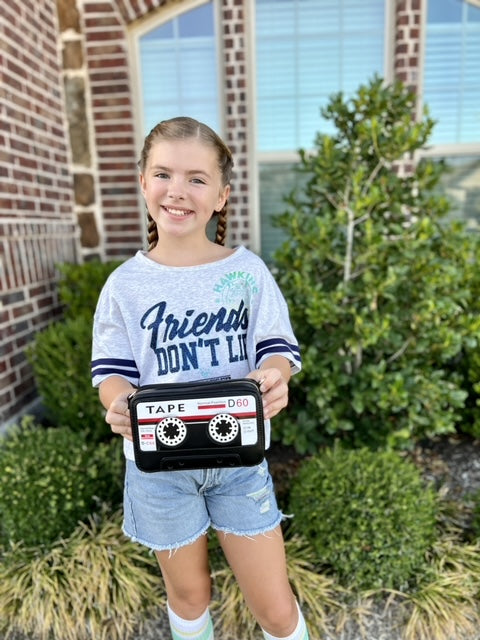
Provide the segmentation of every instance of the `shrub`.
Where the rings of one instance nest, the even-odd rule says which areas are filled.
[[[58,266],[61,276],[59,283],[59,296],[61,301],[65,306],[65,316],[74,318],[80,315],[86,314],[92,316],[95,310],[99,294],[107,278],[114,269],[122,263],[119,261],[113,261],[104,263],[97,261],[92,261],[80,265],[67,263]]]
[[[36,426],[31,418],[25,418],[20,426],[13,428],[1,441],[0,456],[0,541],[5,545],[20,541],[28,545],[39,545],[48,544],[60,537],[70,535],[79,521],[85,519],[103,502],[118,504],[121,498],[123,459],[121,447],[117,441],[107,444],[90,445],[84,434],[64,428],[44,428]]]
[[[92,388],[90,371],[93,316],[100,290],[108,276],[120,262],[101,263],[93,261],[81,265],[69,264],[58,265],[61,275],[59,285],[59,293],[61,301],[65,307],[65,319],[51,324],[47,329],[36,334],[33,342],[26,350],[27,357],[32,367],[38,391],[42,399],[50,423],[57,426],[69,426],[72,430],[85,431],[95,440],[102,440],[111,435],[110,429],[105,423],[103,410],[98,398],[98,391]]]
[[[370,446],[409,446],[414,439],[453,432],[461,417],[468,391],[464,386],[464,377],[451,363],[467,349],[478,350],[480,327],[474,281],[480,237],[467,231],[461,223],[446,223],[449,202],[435,190],[445,167],[429,159],[420,162],[410,174],[398,169],[398,164],[426,145],[434,123],[427,115],[417,123],[412,120],[417,97],[399,82],[387,86],[377,77],[346,101],[341,93],[333,97],[322,113],[336,128],[335,135],[318,134],[312,154],[301,150],[299,171],[305,176],[305,187],[287,198],[287,211],[276,219],[288,238],[275,255],[276,278],[289,303],[292,322],[302,350],[304,370],[293,379],[290,408],[274,422],[274,436],[304,452],[313,452],[336,437]]]
[[[392,588],[405,589],[409,581],[424,565],[426,552],[436,537],[437,502],[433,489],[425,487],[418,471],[413,465],[394,452],[372,452],[366,449],[349,450],[336,447],[303,461],[293,482],[290,500],[290,511],[295,515],[292,525],[295,531],[307,538],[315,551],[319,564],[331,567],[342,583],[361,589]]]
[[[105,422],[103,409],[98,398],[98,390],[92,387],[91,378],[91,355],[92,319],[80,316],[75,318],[69,318],[62,322],[54,323],[36,335],[33,345],[27,349],[27,356],[33,368],[38,390],[42,398],[48,421],[57,426],[67,426],[71,429],[87,434],[95,441],[103,440],[111,434],[109,427]]]
[[[43,554],[19,544],[5,554],[0,565],[0,630],[8,634],[18,632],[30,637],[58,640],[127,640],[150,607],[166,604],[155,556],[123,537],[117,513],[108,518],[103,514],[98,521],[91,518],[87,524],[79,525],[69,538],[56,542]]]
[[[460,357],[455,364],[462,373],[464,378],[464,386],[468,392],[468,396],[465,405],[465,409],[462,413],[462,419],[458,426],[460,430],[471,435],[475,438],[480,438],[480,342],[478,339],[478,333],[480,329],[480,271],[478,268],[478,257],[476,261],[469,265],[471,274],[471,287],[473,291],[471,310],[475,317],[475,326],[471,332],[471,340],[466,344]]]

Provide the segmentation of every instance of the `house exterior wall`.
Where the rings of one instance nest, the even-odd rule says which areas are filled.
[[[2,123],[1,149],[0,264],[0,424],[13,418],[35,398],[34,381],[23,350],[35,333],[60,316],[56,287],[56,263],[98,259],[104,260],[130,257],[144,242],[144,214],[139,199],[136,169],[139,147],[135,129],[134,85],[129,61],[128,28],[170,3],[189,0],[56,0],[9,0],[2,0],[1,37],[6,46],[0,69],[2,77],[1,103]],[[254,99],[248,79],[248,56],[251,51],[248,0],[217,0],[223,54],[221,74],[224,84],[224,124],[226,141],[235,156],[236,171],[230,205],[229,242],[251,244],[255,237],[250,213],[256,197],[249,126],[253,119]],[[393,66],[395,74],[411,86],[417,86],[422,24],[422,0],[395,0]]]
[[[47,0],[3,0],[2,5],[0,35],[2,43],[0,97],[0,177],[0,423],[23,409],[36,397],[33,379],[25,354],[25,348],[34,334],[60,315],[55,283],[56,277],[55,263],[79,260],[78,228],[73,215],[73,196],[70,152],[65,124],[65,103],[61,77],[61,65],[57,44],[58,22],[55,4]]]

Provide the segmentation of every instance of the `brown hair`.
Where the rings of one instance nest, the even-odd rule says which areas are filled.
[[[208,126],[192,118],[186,117],[177,117],[162,121],[155,126],[146,137],[138,165],[142,174],[146,167],[152,146],[159,140],[183,140],[191,138],[196,138],[212,148],[216,151],[218,163],[222,178],[222,183],[224,187],[230,184],[233,166],[233,158],[229,149],[218,135]],[[225,244],[227,222],[227,201],[221,211],[213,213],[217,216],[217,225],[215,242],[221,245]],[[158,242],[158,230],[155,222],[147,211],[148,221],[148,249],[152,250]]]

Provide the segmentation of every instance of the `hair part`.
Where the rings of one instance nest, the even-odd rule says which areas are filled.
[[[197,139],[213,149],[216,153],[218,165],[221,175],[223,188],[229,185],[231,181],[233,166],[233,158],[230,150],[220,137],[207,125],[189,117],[182,116],[159,122],[146,136],[138,164],[140,171],[144,172],[147,165],[151,150],[154,144],[162,140],[174,141],[179,140]],[[227,220],[227,201],[222,209],[213,213],[217,218],[217,226],[215,240],[217,244],[224,245],[226,240]],[[148,251],[152,250],[158,242],[158,232],[156,224],[147,210],[148,226],[147,230],[148,238]]]

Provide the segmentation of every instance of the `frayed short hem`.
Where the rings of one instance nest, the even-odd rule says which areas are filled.
[[[243,531],[238,531],[233,529],[229,527],[224,527],[213,524],[211,525],[214,530],[222,533],[225,535],[235,535],[235,536],[252,538],[256,536],[262,535],[266,536],[279,526],[279,524],[288,517],[280,512],[278,518],[269,526],[258,529]]]
[[[169,545],[159,545],[149,542],[129,533],[123,525],[122,529],[123,533],[127,537],[133,542],[140,544],[154,551],[169,551],[174,554],[179,549],[194,543],[201,537],[205,535],[210,527],[210,521],[196,534],[186,540]]]

